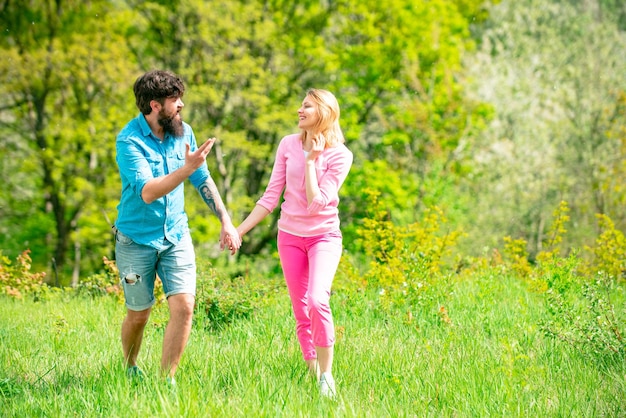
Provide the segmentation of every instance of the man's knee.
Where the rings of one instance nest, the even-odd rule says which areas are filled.
[[[170,315],[182,318],[190,318],[192,317],[195,305],[195,299],[194,295],[188,294],[176,294],[178,295],[173,295],[168,298],[168,302],[170,309]]]
[[[127,311],[126,320],[135,326],[145,326],[147,323],[150,315],[151,309],[150,308],[140,311],[135,311],[128,309]]]

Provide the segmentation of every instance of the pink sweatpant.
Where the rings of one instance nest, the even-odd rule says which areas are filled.
[[[312,237],[300,237],[279,230],[277,244],[282,267],[291,300],[296,323],[296,331],[303,356],[305,360],[316,358],[316,352],[315,347],[332,347],[335,341],[334,325],[329,302],[331,287],[342,254],[342,236],[340,231]]]

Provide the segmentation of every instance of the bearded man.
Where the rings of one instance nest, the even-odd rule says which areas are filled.
[[[182,120],[184,85],[180,77],[170,71],[154,70],[139,77],[134,84],[134,93],[140,114],[129,122],[119,133],[116,143],[116,159],[121,177],[122,189],[117,219],[114,225],[116,260],[124,292],[127,311],[122,325],[121,336],[126,372],[129,377],[141,377],[143,374],[136,364],[146,325],[155,302],[154,289],[157,274],[162,283],[170,314],[163,341],[161,364],[161,371],[169,384],[175,385],[174,376],[190,334],[196,292],[196,268],[194,247],[190,235],[187,216],[184,209],[184,181],[188,178],[198,191],[204,201],[221,222],[220,247],[227,245],[233,253],[240,247],[241,241],[207,167],[206,158],[216,139],[212,137],[198,147],[192,128]]]

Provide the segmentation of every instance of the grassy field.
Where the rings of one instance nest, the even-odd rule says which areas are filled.
[[[589,358],[567,345],[544,336],[537,325],[546,311],[540,296],[527,291],[523,284],[508,278],[479,277],[456,284],[445,303],[446,316],[436,309],[387,316],[372,307],[372,301],[357,294],[335,294],[332,300],[338,334],[334,374],[339,389],[336,401],[321,398],[300,357],[286,291],[281,291],[248,319],[238,320],[222,331],[210,331],[203,314],[196,315],[193,332],[177,376],[178,392],[170,392],[158,375],[162,336],[168,312],[164,304],[156,307],[147,332],[139,364],[148,374],[143,383],[128,382],[122,368],[119,332],[125,308],[110,297],[90,299],[65,296],[43,302],[21,301],[4,297],[0,299],[0,396],[2,417],[281,417],[468,417],[626,417],[626,366],[623,360]]]

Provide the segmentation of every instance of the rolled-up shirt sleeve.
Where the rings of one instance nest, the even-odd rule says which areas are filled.
[[[308,206],[307,209],[310,214],[317,214],[328,206],[330,202],[338,200],[338,192],[346,178],[350,170],[352,164],[353,156],[351,152],[335,153],[328,162],[328,169],[318,180],[320,192],[312,201]]]
[[[154,173],[151,164],[155,165],[156,170],[164,161],[151,161],[144,154],[138,144],[140,139],[132,136],[128,136],[123,139],[116,142],[117,152],[117,160],[120,170],[121,175],[125,177],[133,192],[137,197],[142,198],[142,191],[146,183],[154,178]]]

